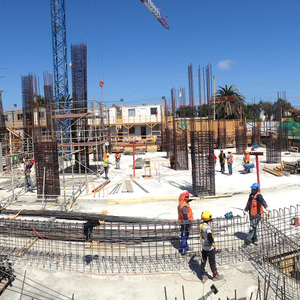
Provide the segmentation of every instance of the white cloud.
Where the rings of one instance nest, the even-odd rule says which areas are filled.
[[[217,68],[222,69],[220,70],[225,70],[230,69],[232,64],[234,64],[234,61],[230,60],[222,60],[217,63]]]

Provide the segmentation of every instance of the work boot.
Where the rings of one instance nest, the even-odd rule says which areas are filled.
[[[218,281],[223,279],[225,277],[222,275],[216,274],[218,275],[214,275],[213,277],[213,281]]]
[[[208,280],[208,276],[206,275],[202,275],[202,280],[201,281],[203,284]]]
[[[252,243],[256,243],[258,241],[257,237],[253,237],[252,239]]]
[[[216,281],[221,280],[225,277],[223,275],[219,275],[215,269],[213,272],[213,281]]]
[[[245,241],[244,239],[244,245],[247,246],[248,246],[252,243],[250,241],[246,239]]]

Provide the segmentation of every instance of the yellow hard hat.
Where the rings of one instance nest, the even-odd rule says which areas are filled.
[[[248,153],[250,151],[247,149],[246,148],[245,153]]]
[[[212,218],[212,214],[208,211],[206,211],[202,213],[201,218],[203,221],[210,221]]]
[[[109,157],[111,155],[108,153],[105,155]]]

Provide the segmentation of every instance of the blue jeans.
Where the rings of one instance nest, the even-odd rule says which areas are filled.
[[[189,237],[190,231],[190,225],[186,224],[188,225],[181,225],[181,239],[180,248],[179,252],[183,254],[185,254],[188,249],[189,249],[189,245],[188,245],[187,241]]]
[[[228,168],[229,174],[232,174],[232,164],[228,164]]]
[[[25,177],[25,182],[27,186],[27,188],[31,187],[34,188],[34,185],[32,181],[31,177]]]

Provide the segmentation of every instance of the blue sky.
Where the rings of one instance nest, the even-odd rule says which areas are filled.
[[[185,87],[188,98],[188,80],[187,69],[189,64],[193,63],[194,75],[196,77],[198,65],[204,66],[211,63],[217,86],[236,85],[249,103],[261,100],[276,101],[277,91],[286,91],[287,99],[296,107],[300,107],[299,73],[300,67],[300,41],[299,36],[300,20],[299,16],[300,0],[225,0],[151,0],[166,17],[171,29],[165,29],[139,0],[65,0],[68,52],[68,62],[71,58],[70,44],[85,42],[88,48],[88,99],[102,100],[108,104],[118,104],[121,97],[125,100],[123,105],[161,103],[161,97],[170,98],[171,88]],[[0,78],[0,89],[5,91],[2,96],[4,109],[12,108],[15,102],[20,108],[22,104],[21,87],[21,76],[35,73],[40,79],[41,91],[44,70],[53,73],[52,39],[51,32],[50,0],[1,0],[0,19]],[[104,81],[103,97],[98,83],[100,79]],[[196,99],[198,88],[195,80],[194,88]],[[69,68],[69,79],[71,84],[71,72]]]

